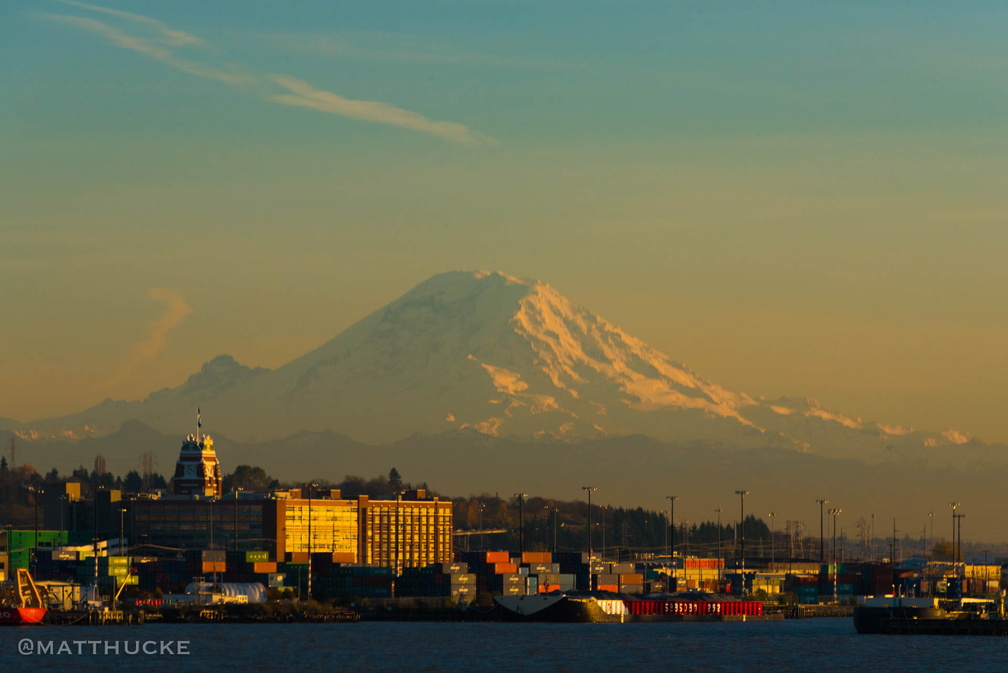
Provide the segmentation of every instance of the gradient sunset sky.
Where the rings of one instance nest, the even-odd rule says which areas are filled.
[[[91,4],[42,0],[4,3],[0,9],[0,373],[0,416],[27,421],[79,411],[106,398],[135,399],[179,383],[224,352],[249,366],[277,367],[307,352],[437,272],[488,269],[543,281],[716,383],[760,397],[811,396],[830,409],[894,425],[965,431],[987,441],[1007,441],[1008,315],[1008,5],[1002,2],[775,2],[755,0],[629,2],[561,1],[290,2],[122,1]]]

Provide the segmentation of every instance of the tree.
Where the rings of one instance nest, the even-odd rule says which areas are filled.
[[[224,477],[224,486],[225,490],[233,490],[237,488],[249,491],[265,491],[269,489],[275,480],[267,474],[263,468],[257,466],[243,465],[238,465],[233,473]]]
[[[136,493],[140,492],[143,487],[143,477],[135,470],[130,470],[123,481],[123,486],[126,491]]]
[[[393,490],[399,490],[402,485],[402,478],[398,470],[394,467],[392,467],[389,473],[388,477],[388,481]]]

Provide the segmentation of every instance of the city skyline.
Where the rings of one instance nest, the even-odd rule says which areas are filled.
[[[80,411],[106,398],[133,399],[179,384],[220,353],[247,365],[275,368],[313,349],[423,280],[443,271],[489,269],[543,281],[709,379],[734,390],[768,398],[808,395],[845,414],[928,430],[956,429],[989,442],[1007,442],[999,383],[1008,367],[1004,310],[1005,198],[998,181],[1005,164],[1000,34],[1007,9],[989,2],[954,8],[939,3],[820,7],[784,2],[719,4],[509,3],[487,7],[301,2],[298,6],[50,2],[5,8],[2,41],[11,68],[0,76],[5,91],[0,266],[7,326],[0,342],[0,416],[26,422]]]

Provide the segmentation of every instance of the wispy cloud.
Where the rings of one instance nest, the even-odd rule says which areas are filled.
[[[286,75],[274,75],[271,80],[289,92],[285,94],[274,94],[269,96],[269,100],[282,104],[309,108],[364,120],[387,124],[435,135],[459,144],[473,146],[493,144],[493,140],[475,133],[463,124],[430,120],[420,114],[380,102],[347,99],[334,93],[314,88],[306,82]]]
[[[192,34],[171,29],[164,23],[150,17],[114,9],[89,4],[73,0],[60,0],[65,4],[118,17],[135,23],[139,23],[153,28],[158,32],[162,41],[173,46],[179,46],[201,44],[205,41]]]
[[[129,380],[137,369],[143,364],[155,358],[166,346],[168,333],[178,326],[192,310],[177,290],[162,288],[152,288],[148,293],[148,298],[165,304],[165,310],[159,317],[148,324],[145,337],[132,347],[129,361],[121,371],[105,383],[105,387],[110,387],[124,383]]]
[[[63,15],[51,15],[52,19],[64,22],[97,35],[118,46],[144,55],[189,74],[230,84],[250,84],[256,81],[255,77],[239,73],[229,72],[177,57],[169,42],[127,34],[104,22],[89,18]]]
[[[316,88],[304,81],[286,74],[270,75],[217,68],[191,59],[181,57],[176,53],[180,48],[204,46],[205,40],[186,32],[172,29],[162,22],[146,16],[71,0],[61,0],[64,4],[109,16],[121,23],[118,27],[92,17],[57,14],[48,14],[49,18],[94,34],[117,46],[146,56],[188,74],[234,86],[252,88],[266,100],[283,105],[309,108],[332,114],[404,128],[439,137],[454,143],[469,146],[483,146],[497,144],[494,140],[477,133],[461,123],[432,120],[419,113],[406,110],[384,102],[356,100],[344,97],[336,93]]]

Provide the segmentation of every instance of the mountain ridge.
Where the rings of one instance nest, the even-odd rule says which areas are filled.
[[[937,465],[956,461],[959,448],[989,446],[955,431],[925,432],[865,421],[823,408],[812,399],[796,397],[767,400],[715,384],[539,281],[521,279],[498,272],[451,272],[435,275],[311,351],[275,369],[249,367],[224,354],[210,360],[178,387],[157,390],[141,401],[105,401],[78,414],[8,427],[27,438],[43,436],[83,437],[107,435],[134,418],[164,433],[178,432],[199,406],[222,432],[240,442],[270,441],[301,431],[334,431],[372,445],[390,445],[415,433],[432,435],[451,430],[472,430],[485,435],[537,440],[581,441],[600,437],[645,434],[667,442],[708,441],[741,449],[771,447],[872,462],[889,462],[910,457]]]

